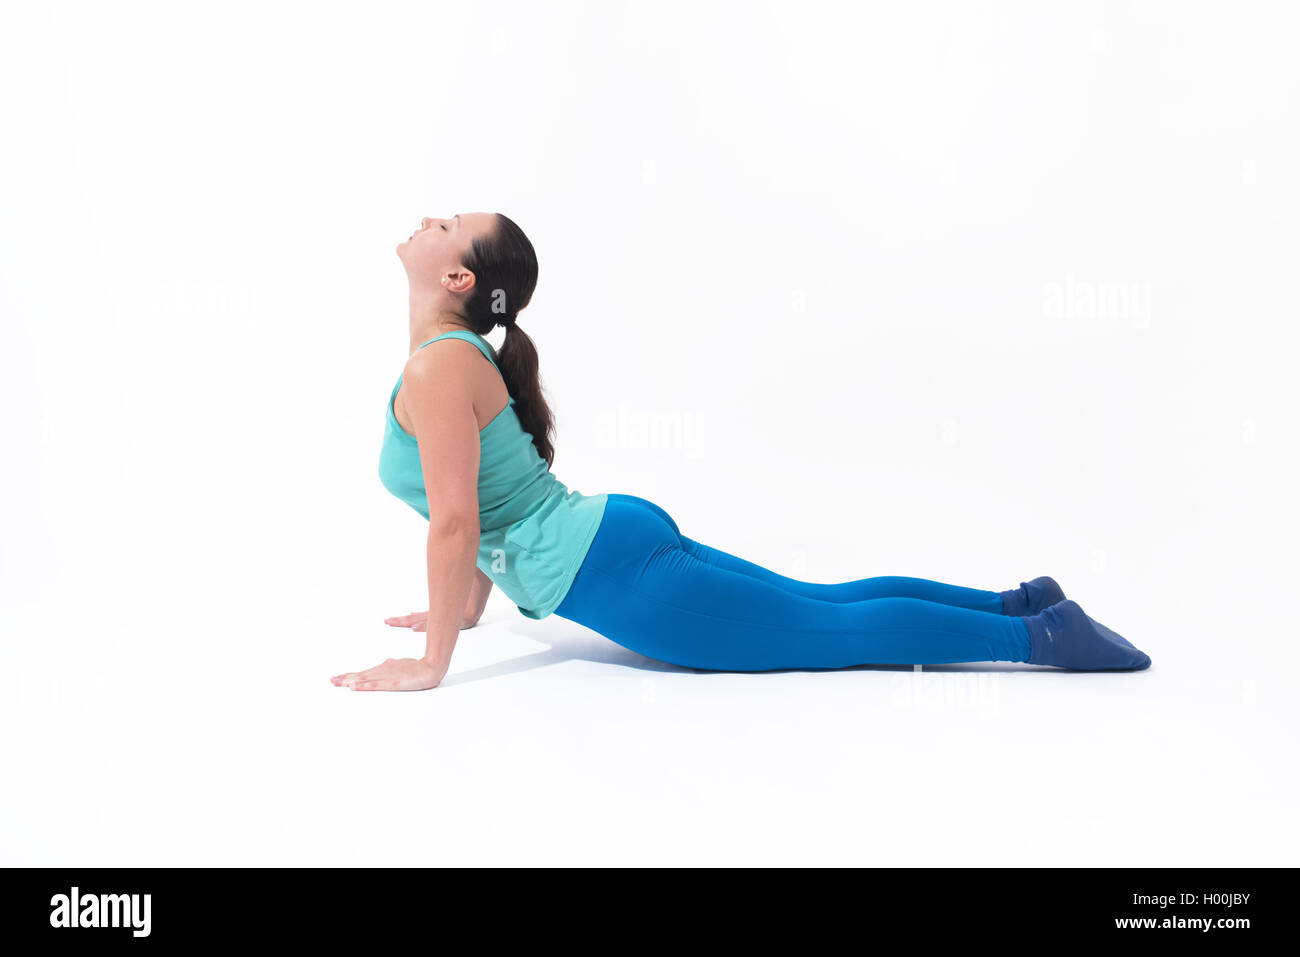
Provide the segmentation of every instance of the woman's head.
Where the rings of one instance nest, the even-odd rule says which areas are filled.
[[[505,215],[479,212],[459,214],[448,219],[423,218],[420,228],[396,248],[415,296],[430,302],[435,314],[446,316],[454,323],[485,337],[497,324],[505,328],[505,339],[498,353],[499,366],[522,426],[532,435],[534,444],[549,466],[553,460],[553,416],[542,394],[536,349],[532,341],[517,325],[517,314],[529,304],[538,276],[538,264],[533,246],[521,229]]]

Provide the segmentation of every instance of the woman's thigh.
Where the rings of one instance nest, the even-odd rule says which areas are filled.
[[[950,584],[916,577],[894,576],[877,576],[839,583],[814,583],[790,578],[758,564],[704,544],[682,534],[676,522],[663,508],[644,498],[619,493],[608,496],[631,506],[636,506],[658,516],[671,531],[683,550],[705,563],[761,580],[789,592],[820,600],[841,603],[880,598],[914,598],[1001,615],[1003,604],[999,592]]]
[[[1000,593],[921,578],[900,576],[877,576],[839,583],[819,583],[800,580],[785,576],[765,567],[699,542],[682,535],[683,548],[706,563],[761,579],[786,590],[809,597],[834,602],[848,602],[887,597],[908,597],[1000,614],[1003,606]]]
[[[657,660],[699,669],[753,671],[786,668],[835,668],[859,664],[916,664],[995,660],[1024,660],[1028,653],[1028,636],[1017,631],[1014,619],[904,596],[849,602],[829,602],[794,593],[772,583],[704,562],[684,549],[674,523],[644,501],[630,496],[610,499],[602,525],[568,595],[556,613],[596,631],[623,646]]]

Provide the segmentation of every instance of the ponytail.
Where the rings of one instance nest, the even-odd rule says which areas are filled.
[[[547,462],[548,468],[553,464],[554,450],[552,439],[554,427],[553,415],[542,393],[538,356],[533,340],[514,322],[503,323],[505,331],[504,341],[498,353],[499,364],[509,393],[515,400],[515,411],[523,428],[532,435],[534,444],[540,456]]]
[[[476,334],[484,336],[497,324],[505,329],[504,343],[496,355],[508,392],[515,401],[515,411],[524,430],[531,434],[534,446],[550,468],[554,457],[553,435],[554,419],[541,387],[538,355],[533,341],[516,323],[518,312],[527,306],[537,281],[538,265],[533,246],[521,229],[505,215],[497,214],[497,229],[492,234],[474,240],[464,258],[464,265],[476,275],[475,288],[465,304],[467,323]]]

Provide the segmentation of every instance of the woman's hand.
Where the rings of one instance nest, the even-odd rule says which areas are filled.
[[[427,690],[437,687],[446,673],[446,666],[438,667],[423,658],[389,658],[380,664],[364,671],[336,675],[330,678],[334,685],[362,691],[410,691]]]
[[[395,616],[384,619],[386,623],[396,627],[410,627],[413,631],[420,632],[427,631],[427,621],[429,612],[427,610],[400,616]],[[465,614],[462,618],[459,628],[463,630],[474,627],[478,620],[478,614],[471,617]]]
[[[409,627],[418,632],[427,631],[427,621],[429,612],[427,610],[400,616],[395,616],[384,619],[386,623],[396,627]]]

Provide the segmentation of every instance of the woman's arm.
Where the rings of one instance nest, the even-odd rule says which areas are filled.
[[[447,671],[476,576],[480,524],[477,495],[480,447],[478,427],[474,409],[469,351],[478,359],[478,349],[460,340],[448,340],[421,350],[410,360],[403,381],[408,390],[403,403],[411,419],[419,449],[429,511],[429,533],[427,543],[427,565],[429,596],[425,660],[441,679]]]
[[[477,623],[485,607],[493,584],[491,579],[476,567],[476,574],[467,605],[462,617],[460,628],[463,630],[474,627]],[[387,617],[385,622],[396,627],[408,627],[417,632],[427,631],[428,610],[404,615]]]
[[[475,566],[476,573],[467,605],[465,609],[461,624],[461,630],[471,628],[476,625],[486,605],[493,584],[490,578]]]
[[[412,421],[420,455],[429,509],[427,560],[429,604],[425,655],[421,658],[390,659],[366,671],[333,676],[333,683],[359,690],[422,690],[436,687],[445,677],[474,584],[480,532],[477,492],[480,446],[471,386],[471,362],[479,359],[477,347],[458,339],[448,339],[420,350],[409,360],[403,373],[404,405]]]

